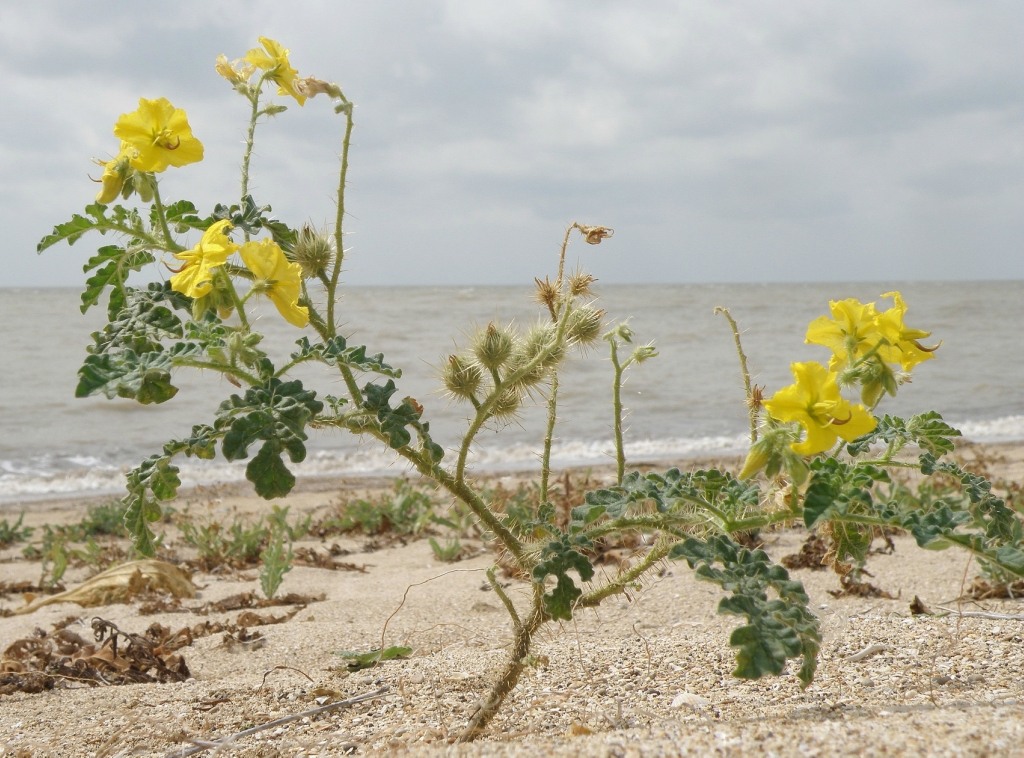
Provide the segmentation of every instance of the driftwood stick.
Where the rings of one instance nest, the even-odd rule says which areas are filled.
[[[183,758],[200,753],[204,751],[223,747],[241,738],[307,717],[315,716],[332,710],[370,700],[379,697],[387,691],[388,687],[382,687],[377,690],[332,703],[299,713],[288,716],[211,741],[197,740],[193,747],[172,752],[167,754],[167,758]]]
[[[1024,621],[1024,614],[1007,614],[991,612],[975,611],[961,611],[956,609],[936,606],[940,610],[944,611],[951,615],[998,620],[1017,620]]]

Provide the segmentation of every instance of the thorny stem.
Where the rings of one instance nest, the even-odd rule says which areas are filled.
[[[517,686],[520,676],[530,662],[529,654],[534,633],[549,618],[543,606],[543,586],[535,583],[531,611],[525,621],[516,628],[512,646],[505,666],[487,697],[483,700],[467,726],[458,739],[459,742],[470,742],[480,735],[487,727],[499,710],[505,699]]]
[[[557,415],[558,375],[553,373],[547,407],[547,421],[543,447],[540,488],[540,502],[548,502],[551,452]],[[566,228],[560,250],[558,272],[556,278],[555,289],[562,297],[566,253],[571,233],[574,229],[580,229],[578,222],[574,222]],[[552,320],[558,322],[556,311],[552,307]],[[566,302],[566,316],[570,309],[571,303]]]
[[[522,624],[515,607],[511,600],[501,587],[496,578],[494,565],[486,571],[486,576],[492,589],[501,601],[512,618],[514,628],[518,629]]]
[[[616,339],[610,339],[611,359],[614,371],[613,380],[613,397],[614,433],[616,456],[616,484],[621,485],[624,479],[625,467],[625,459],[623,435],[621,389],[623,372],[624,368],[620,363],[618,357],[618,345]]]
[[[213,274],[219,278],[223,289],[227,291],[238,316],[241,326],[246,333],[251,331],[250,325],[248,321],[244,306],[244,301],[240,299],[229,274],[224,271],[223,267],[218,267]]]
[[[628,585],[636,581],[656,563],[666,557],[677,540],[660,535],[658,539],[642,560],[627,570],[620,573],[605,585],[583,595],[576,603],[577,608],[594,607],[610,596],[623,592]]]
[[[554,435],[554,430],[557,419],[557,397],[559,384],[558,374],[554,373],[551,378],[550,392],[547,407],[547,421],[543,446],[539,500],[543,503],[548,501],[549,489],[551,452]]]
[[[749,415],[750,423],[750,435],[751,443],[757,442],[757,429],[758,406],[754,401],[752,386],[746,356],[742,346],[739,328],[737,323],[727,308],[720,306],[716,306],[713,312],[724,316],[729,323],[733,334],[736,350],[740,363]]]
[[[335,228],[334,234],[335,242],[335,256],[327,290],[327,326],[330,336],[335,336],[337,328],[335,317],[336,293],[344,258],[343,235],[343,227],[345,212],[345,193],[349,163],[349,153],[351,136],[354,125],[352,104],[341,94],[346,125],[342,146],[341,163],[337,193]]]
[[[174,361],[175,366],[214,370],[235,378],[243,380],[252,386],[257,386],[263,383],[263,380],[252,374],[236,366],[223,364],[210,361],[202,361],[183,358],[179,358]]]
[[[580,229],[578,222],[572,222],[566,229],[560,249],[558,273],[557,274],[555,286],[556,291],[561,293],[564,275],[565,259],[571,232],[575,229]]]
[[[152,182],[153,194],[153,200],[154,206],[157,210],[157,214],[162,232],[164,236],[166,247],[172,250],[176,249],[181,251],[181,246],[177,244],[171,234],[166,218],[166,212],[159,193],[159,184],[156,180]]]
[[[466,504],[496,537],[515,559],[517,564],[527,570],[532,567],[523,544],[492,511],[476,491],[461,478],[453,475],[447,470],[425,460],[423,456],[407,448],[398,452],[412,462],[422,473],[440,484],[453,495]]]
[[[241,171],[241,198],[245,198],[248,193],[250,165],[254,143],[254,136],[259,114],[259,98],[263,85],[267,78],[267,74],[265,72],[256,83],[249,98],[251,105],[250,117],[247,131]],[[249,235],[246,231],[244,239],[249,240]]]

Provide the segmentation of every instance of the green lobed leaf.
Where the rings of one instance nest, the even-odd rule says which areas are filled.
[[[130,272],[139,270],[155,261],[154,255],[145,249],[127,248],[114,245],[99,248],[96,255],[90,258],[83,268],[84,273],[94,269],[93,274],[86,279],[86,286],[81,296],[80,312],[85,313],[91,307],[98,304],[103,292],[109,287],[113,288],[107,314],[111,317],[119,311],[127,296],[126,282]]]
[[[140,353],[162,351],[162,341],[169,339],[180,339],[183,335],[182,320],[167,307],[180,307],[181,303],[177,301],[178,293],[174,293],[163,285],[154,283],[146,291],[128,287],[124,291],[125,298],[117,313],[111,317],[101,332],[92,333],[94,344],[87,349],[91,353],[99,354],[127,349]]]
[[[875,466],[863,464],[851,465],[836,459],[828,458],[811,461],[811,475],[804,499],[804,524],[809,528],[824,519],[837,515],[870,512],[872,505],[872,488],[878,482],[889,482],[888,473]]]
[[[409,398],[405,398],[397,408],[391,408],[390,398],[397,390],[395,383],[390,378],[384,386],[368,382],[363,388],[364,396],[363,408],[375,415],[378,421],[380,429],[386,437],[391,448],[398,449],[410,443],[413,436],[407,427],[412,427],[429,441],[428,426],[420,423],[421,409]]]
[[[178,390],[171,382],[171,369],[176,358],[194,355],[201,349],[197,346],[186,343],[178,343],[169,350],[152,351],[140,354],[129,348],[114,353],[94,354],[88,356],[79,371],[79,381],[75,393],[75,397],[84,397],[102,392],[108,398],[120,397],[133,399],[142,404],[163,403],[175,396]]]
[[[938,461],[929,453],[923,453],[920,459],[922,472],[929,474],[941,473],[953,477],[961,486],[969,501],[969,512],[972,524],[981,530],[988,546],[1019,546],[1024,544],[1024,524],[1014,510],[1009,507],[1003,499],[991,492],[991,484],[985,477],[969,472],[953,461]]]
[[[268,500],[287,495],[295,485],[295,477],[286,466],[281,455],[282,444],[277,439],[272,439],[265,442],[257,454],[246,467],[246,478],[253,483],[257,494]]]
[[[788,659],[800,657],[803,661],[797,675],[805,687],[813,680],[821,641],[818,621],[808,608],[809,599],[801,583],[790,579],[785,568],[773,563],[764,551],[744,548],[725,535],[718,535],[707,540],[689,538],[675,546],[668,557],[675,559],[685,559],[698,578],[718,584],[732,595],[719,602],[719,612],[743,616],[748,623],[736,629],[730,637],[730,645],[737,649],[735,676],[748,679],[756,679],[767,674],[778,674],[782,672]]]
[[[684,473],[675,467],[662,474],[631,472],[625,476],[620,486],[587,492],[583,504],[573,509],[571,527],[578,530],[604,516],[615,519],[625,516],[633,504],[652,502],[660,513],[667,513],[681,507],[697,508],[711,506],[731,516],[740,516],[744,511],[757,507],[760,492],[755,485],[741,481],[727,473],[716,470],[701,470]]]
[[[383,354],[379,353],[371,356],[366,355],[367,348],[364,346],[348,347],[344,336],[336,336],[323,343],[311,344],[307,337],[303,337],[295,342],[301,349],[290,356],[296,361],[317,360],[329,365],[344,365],[360,371],[380,374],[394,378],[400,378],[402,374],[401,369],[395,368],[384,362]]]
[[[305,390],[299,380],[284,382],[272,377],[265,384],[248,388],[244,396],[234,395],[220,405],[214,427],[217,432],[223,434],[222,451],[227,461],[248,458],[248,448],[257,441],[265,442],[259,452],[246,468],[247,478],[254,483],[259,494],[267,499],[285,494],[294,486],[294,478],[281,457],[282,452],[287,452],[293,462],[303,461],[307,452],[304,443],[307,438],[305,428],[311,419],[323,410],[323,403],[316,399],[316,392]]]
[[[183,234],[192,229],[207,229],[213,222],[212,218],[202,218],[198,216],[196,207],[190,201],[181,200],[163,207],[167,224],[177,232]],[[160,225],[159,210],[155,205],[151,208],[150,221],[152,228]]]
[[[179,469],[171,463],[171,455],[152,455],[127,474],[127,495],[121,500],[125,508],[125,524],[137,551],[144,555],[151,556],[155,554],[156,538],[149,524],[160,519],[162,512],[159,502],[169,500],[175,496],[180,485]]]
[[[119,205],[109,207],[98,203],[94,203],[84,207],[85,215],[74,214],[69,221],[55,225],[51,233],[43,237],[37,245],[38,254],[61,241],[72,245],[88,231],[96,231],[103,235],[108,231],[116,231],[124,233],[145,233],[141,218],[134,209],[127,209]],[[108,210],[112,215],[108,216]]]
[[[585,537],[563,534],[546,544],[541,555],[543,560],[535,566],[532,572],[532,578],[535,583],[543,583],[546,577],[550,575],[556,577],[556,587],[543,595],[544,608],[552,619],[571,620],[575,601],[582,595],[582,591],[567,573],[572,570],[576,571],[582,581],[590,581],[594,574],[594,569],[589,558],[580,551],[592,546],[591,541]]]
[[[268,215],[272,209],[270,205],[257,207],[252,196],[247,194],[242,199],[241,204],[226,206],[222,204],[217,204],[210,219],[211,223],[220,219],[227,219],[235,226],[251,235],[255,235],[261,230],[266,229],[281,248],[287,252],[293,251],[297,235],[295,231],[282,222]]]
[[[912,417],[907,420],[894,416],[886,415],[879,419],[875,429],[846,446],[848,451],[853,456],[863,455],[873,443],[884,442],[895,452],[909,444],[913,444],[938,457],[953,450],[954,446],[953,439],[961,436],[961,432],[945,423],[940,414],[934,411],[929,411]]]

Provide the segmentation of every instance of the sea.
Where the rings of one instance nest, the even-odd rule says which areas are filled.
[[[919,365],[895,398],[885,398],[878,412],[905,416],[935,409],[970,441],[1024,441],[1024,281],[994,282],[925,282],[598,285],[596,305],[605,310],[608,327],[628,321],[636,345],[654,343],[658,357],[629,369],[622,399],[626,409],[626,454],[629,462],[655,463],[744,452],[749,434],[741,372],[729,323],[714,308],[727,307],[738,323],[752,378],[768,395],[791,382],[790,362],[828,359],[826,349],[803,342],[808,322],[828,312],[829,300],[853,297],[888,307],[881,294],[901,290],[908,305],[906,325],[933,333],[925,342],[940,345],[934,359]],[[81,314],[77,289],[0,289],[0,505],[7,508],[51,498],[121,494],[126,471],[160,449],[165,441],[186,436],[193,424],[211,422],[219,403],[238,390],[212,371],[181,370],[175,377],[181,391],[165,404],[144,406],[126,399],[74,398],[78,372],[92,333],[103,325],[102,307]],[[349,345],[363,345],[403,371],[396,397],[412,396],[422,404],[433,435],[452,459],[466,428],[469,410],[444,394],[437,369],[448,355],[468,347],[473,333],[491,323],[525,328],[544,317],[530,286],[430,287],[357,287],[344,292],[339,308]],[[604,465],[613,461],[612,367],[605,342],[572,354],[561,377],[553,461],[556,466]],[[354,477],[405,474],[409,467],[380,443],[337,430],[310,430],[307,459],[293,468],[299,477]],[[515,420],[486,428],[479,436],[470,461],[479,472],[528,471],[538,468],[545,423],[545,397],[532,397]],[[185,486],[243,480],[245,461],[181,459],[180,466]],[[271,355],[288,356],[301,333],[270,311],[257,321]],[[304,366],[298,378],[321,394],[344,394],[340,380],[325,367]]]

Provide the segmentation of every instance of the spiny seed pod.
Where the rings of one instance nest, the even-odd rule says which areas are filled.
[[[535,296],[536,301],[546,306],[551,314],[552,318],[556,318],[557,310],[557,305],[559,298],[559,293],[557,287],[546,276],[544,280],[535,277],[537,290]]]
[[[450,355],[442,370],[442,377],[445,387],[453,396],[463,399],[471,399],[475,397],[480,387],[482,379],[481,369],[474,361],[463,356]]]
[[[597,279],[591,275],[581,271],[577,271],[570,276],[568,281],[570,294],[575,297],[592,297],[591,286]]]
[[[492,371],[498,370],[507,363],[512,354],[514,344],[512,336],[507,329],[495,327],[491,322],[486,329],[476,335],[473,351],[476,358],[483,367]]]
[[[531,361],[537,354],[555,347],[540,364],[546,368],[553,368],[565,358],[565,348],[564,344],[556,346],[556,327],[554,323],[538,323],[529,330],[523,340],[523,344],[526,354]]]
[[[602,323],[605,315],[605,311],[589,306],[583,306],[569,313],[567,328],[567,336],[572,343],[583,347],[597,342],[601,337],[603,327]]]
[[[514,387],[509,387],[501,391],[490,411],[491,418],[503,420],[507,420],[515,417],[521,407],[523,397],[521,391]]]
[[[332,239],[327,235],[306,224],[297,234],[292,256],[293,260],[301,267],[303,277],[309,279],[324,275],[328,270],[334,258],[335,251]]]
[[[542,382],[550,372],[565,357],[565,350],[564,345],[551,349],[555,344],[556,330],[554,324],[548,323],[534,325],[517,344],[510,362],[510,370],[515,372],[530,363],[540,354],[550,350],[549,354],[535,366],[533,370],[521,377],[517,383],[519,387],[527,388]]]

